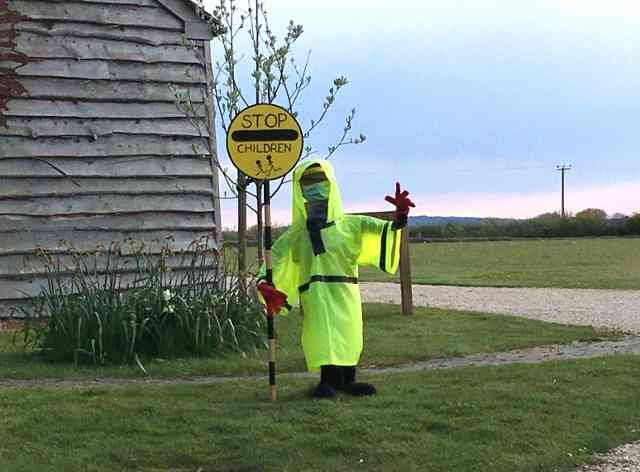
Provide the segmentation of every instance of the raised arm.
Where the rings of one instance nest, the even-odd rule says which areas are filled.
[[[399,229],[403,228],[407,225],[410,208],[415,207],[415,204],[408,198],[409,192],[405,190],[402,191],[400,183],[396,181],[396,186],[395,197],[390,196],[386,196],[384,200],[396,206],[393,229]]]

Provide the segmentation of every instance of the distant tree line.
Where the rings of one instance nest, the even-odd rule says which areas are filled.
[[[487,219],[477,222],[430,224],[415,226],[410,226],[410,235],[411,239],[450,238],[527,238],[609,236],[640,235],[640,213],[636,213],[632,216],[617,214],[608,219],[605,210],[590,208],[571,215],[563,217],[558,212],[542,214],[530,219],[521,220]],[[258,228],[255,224],[247,230],[248,244],[255,245],[257,241]],[[223,232],[223,240],[230,243],[237,242],[237,231],[227,230]],[[273,227],[273,240],[277,239],[289,226],[283,225]]]
[[[511,238],[526,237],[544,238],[549,237],[619,236],[632,235],[640,235],[640,213],[636,213],[632,216],[628,216],[617,214],[612,218],[608,218],[606,212],[600,209],[589,208],[572,215],[564,217],[558,213],[545,213],[530,219],[522,220],[487,219],[477,223],[451,223],[416,226],[410,228],[410,235],[411,239],[426,238],[484,238],[507,237]]]
[[[257,246],[259,227],[258,229],[258,225],[253,225],[246,230],[247,244],[251,246]],[[238,241],[238,235],[237,231],[233,230],[223,230],[222,235],[223,241],[233,243]],[[276,224],[272,226],[272,236],[273,240],[275,240],[288,229],[288,225],[278,225]]]

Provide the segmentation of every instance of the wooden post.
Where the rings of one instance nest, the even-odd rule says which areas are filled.
[[[266,279],[267,283],[273,286],[272,256],[271,252],[272,246],[271,220],[270,203],[270,184],[269,180],[265,180],[263,184],[264,195],[263,200],[265,217],[264,220],[264,256],[266,268]],[[277,400],[276,379],[275,346],[275,316],[267,315],[268,345],[269,386],[269,397],[271,401]]]
[[[400,253],[400,261],[399,265],[401,288],[402,313],[408,316],[413,314],[413,303],[412,292],[410,259],[409,238],[408,226],[402,230]]]
[[[403,314],[408,316],[413,314],[412,282],[410,264],[410,251],[408,226],[402,230],[400,253],[400,262],[399,267],[401,291],[401,302]],[[360,213],[360,215],[369,216],[389,221],[392,221],[395,217],[395,211],[380,212]]]

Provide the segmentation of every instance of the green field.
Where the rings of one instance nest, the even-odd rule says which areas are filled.
[[[341,394],[334,400],[313,400],[306,394],[318,379],[280,377],[277,403],[268,402],[265,380],[244,379],[206,385],[154,385],[60,389],[34,388],[0,389],[0,470],[10,472],[74,470],[92,471],[133,470],[146,472],[313,471],[333,470],[416,471],[526,471],[553,470],[572,472],[576,464],[587,461],[591,454],[640,438],[640,396],[640,373],[636,355],[610,358],[495,367],[472,367],[429,372],[360,375],[377,386],[379,394],[371,398],[353,398]],[[365,304],[365,349],[361,366],[390,366],[437,358],[507,350],[538,345],[616,337],[618,333],[597,331],[590,327],[559,325],[509,316],[420,308],[406,318],[395,305]],[[76,368],[67,364],[47,364],[12,342],[12,333],[0,333],[0,379],[98,379],[102,377],[143,377],[135,367]],[[236,353],[212,359],[146,359],[149,375],[158,378],[181,378],[202,375],[265,374],[265,352],[241,354]],[[277,319],[279,372],[304,371],[304,361],[299,343],[301,318],[295,313]]]
[[[640,238],[594,238],[592,239],[505,241],[495,242],[415,243],[410,245],[412,278],[414,283],[424,284],[477,286],[590,288],[613,289],[640,289]],[[361,279],[365,281],[397,281],[399,276],[387,276],[374,268],[366,268],[361,271]]]
[[[228,472],[233,471],[366,471],[495,472],[574,471],[576,465],[589,460],[590,455],[640,438],[640,365],[636,356],[617,356],[613,358],[480,368],[476,367],[420,373],[375,375],[367,378],[379,387],[379,394],[370,398],[355,398],[341,395],[333,400],[311,400],[306,395],[308,379],[288,379],[280,384],[278,401],[270,404],[262,381],[238,381],[209,385],[143,386],[120,388],[90,388],[67,390],[0,390],[0,468],[3,472],[64,471]]]
[[[365,347],[361,364],[382,366],[427,360],[438,357],[461,356],[474,353],[502,351],[545,344],[568,343],[577,340],[589,340],[617,335],[584,326],[567,326],[508,316],[417,307],[412,318],[402,315],[398,305],[366,304],[364,312],[365,324]],[[19,342],[14,346],[12,333],[0,333],[0,378],[28,379],[37,378],[143,377],[142,371],[135,367],[75,367],[71,364],[56,364],[43,362],[30,351],[24,352]],[[145,359],[145,368],[151,376],[168,378],[207,375],[240,375],[261,374],[265,372],[265,351],[247,353],[244,357],[237,353],[211,358],[173,359]],[[281,372],[304,371],[305,367],[300,341],[301,331],[301,318],[295,311],[287,317],[278,317],[276,323],[278,368]]]

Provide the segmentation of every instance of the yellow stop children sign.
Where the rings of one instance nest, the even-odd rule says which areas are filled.
[[[303,147],[303,137],[301,127],[293,116],[286,110],[280,106],[269,104],[256,104],[241,111],[232,121],[227,131],[227,151],[234,165],[242,172],[252,178],[259,180],[272,180],[283,176],[293,169],[300,158]]]

